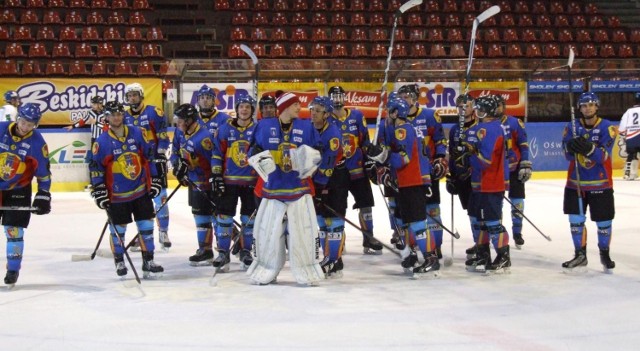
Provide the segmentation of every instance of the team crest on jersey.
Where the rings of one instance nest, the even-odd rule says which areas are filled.
[[[99,144],[96,142],[94,142],[92,148],[92,152],[93,154],[97,154],[99,150]]]
[[[233,143],[232,144],[228,151],[228,157],[233,161],[236,166],[240,167],[244,167],[248,166],[248,161],[247,152],[249,148],[250,144],[247,140],[241,140]]]
[[[342,136],[342,142],[343,154],[345,158],[350,158],[355,155],[356,149],[356,145],[358,145],[358,139],[355,135],[348,133],[344,133]]]
[[[122,154],[118,157],[114,166],[114,173],[119,173],[123,175],[126,179],[132,180],[137,179],[140,175],[142,170],[142,166],[139,158],[137,154],[132,152],[128,152]]]
[[[439,112],[435,111],[437,112],[434,112],[434,119],[435,119],[437,123],[441,124],[442,123],[442,119],[439,113]]]
[[[289,143],[282,143],[278,146],[278,150],[271,152],[274,158],[275,162],[283,172],[287,173],[292,171],[291,159],[289,154],[289,150],[294,149],[296,145]]]
[[[48,158],[49,155],[48,148],[47,144],[44,144],[42,148],[42,155],[46,158]]]
[[[26,165],[22,162],[20,158],[14,154],[6,152],[8,153],[0,153],[0,178],[4,180],[9,180],[13,178],[16,174],[20,174],[24,172]]]
[[[213,145],[210,139],[209,138],[205,138],[201,141],[201,145],[205,150],[209,151],[213,149]]]
[[[608,127],[608,131],[611,138],[614,139],[616,138],[617,132],[615,126],[611,125]]]
[[[485,128],[481,128],[476,132],[477,140],[479,141],[483,140],[487,133],[486,129]]]
[[[397,129],[396,128],[395,134],[395,138],[399,141],[405,140],[406,138],[406,130],[401,128]]]
[[[329,142],[330,150],[333,151],[337,151],[340,146],[340,140],[337,138],[331,138]]]

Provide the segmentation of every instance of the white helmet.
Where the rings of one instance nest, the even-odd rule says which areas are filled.
[[[127,94],[132,91],[134,92],[138,92],[141,98],[144,98],[144,90],[141,84],[140,84],[136,82],[128,85],[125,87],[125,98]]]

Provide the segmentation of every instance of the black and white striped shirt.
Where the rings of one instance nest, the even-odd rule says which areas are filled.
[[[92,117],[96,122],[91,124],[91,136],[92,140],[97,139],[102,133],[106,129],[107,123],[103,112],[98,113],[92,110],[90,110],[88,114],[85,115],[83,119],[77,122],[73,125],[75,129],[76,128],[81,127],[89,123],[89,121]]]

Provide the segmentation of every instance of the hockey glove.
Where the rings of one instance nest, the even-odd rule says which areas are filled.
[[[263,180],[267,183],[269,174],[276,170],[275,162],[269,150],[265,150],[249,158],[249,163],[256,171]]]
[[[456,186],[456,182],[453,180],[451,176],[447,176],[446,179],[446,191],[452,195],[458,195],[458,190]]]
[[[591,156],[595,150],[595,145],[591,142],[581,137],[577,137],[570,139],[567,143],[567,149],[570,153],[577,154],[581,154],[587,157]]]
[[[173,173],[177,180],[181,182],[187,177],[188,171],[188,166],[187,162],[184,158],[180,158],[176,164],[173,169]]]
[[[445,176],[448,171],[448,165],[445,159],[445,155],[436,155],[432,163],[431,176],[432,180],[437,180],[441,179]]]
[[[91,195],[95,202],[97,206],[101,209],[107,209],[111,204],[106,186],[103,182],[97,185],[94,185],[92,190]]]
[[[153,177],[151,180],[151,186],[149,191],[149,195],[153,198],[155,198],[160,195],[160,193],[162,189],[162,179],[158,177]]]
[[[524,183],[530,179],[532,174],[532,165],[531,161],[525,160],[524,160],[520,162],[520,168],[518,172],[518,179],[523,183]]]
[[[392,176],[389,168],[387,167],[378,167],[377,174],[377,184],[380,184],[388,187],[392,189],[393,191],[398,192],[398,186],[395,179]]]
[[[49,191],[43,190],[39,190],[36,194],[33,201],[33,206],[35,209],[31,211],[38,215],[42,215],[50,213],[51,209],[51,195]]]
[[[164,178],[167,174],[167,159],[165,155],[163,154],[158,154],[154,160],[153,162],[155,163],[157,172],[157,177],[162,178]]]
[[[328,194],[328,187],[326,184],[322,184],[314,182],[315,193],[314,198],[314,202],[315,202],[317,206],[319,206],[323,203],[326,203],[326,201]]]
[[[209,179],[209,182],[213,191],[215,195],[219,196],[223,195],[226,189],[225,188],[224,178],[223,178],[222,174],[218,173],[213,173]]]
[[[381,164],[384,164],[388,157],[388,149],[382,145],[378,144],[374,145],[372,145],[368,148],[367,153],[368,157],[373,160]]]
[[[364,163],[363,167],[364,165],[365,172],[368,178],[369,178],[371,182],[377,185],[377,169],[376,162],[373,160],[365,156]]]

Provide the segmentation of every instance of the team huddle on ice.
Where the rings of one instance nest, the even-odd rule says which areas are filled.
[[[136,82],[125,87],[126,110],[122,103],[93,97],[89,124],[97,125],[90,157],[91,197],[108,215],[111,246],[118,277],[129,274],[125,261],[129,246],[141,251],[143,276],[148,279],[163,273],[163,267],[154,261],[154,218],[157,222],[159,243],[166,251],[172,246],[169,237],[169,206],[167,192],[168,163],[181,186],[188,187],[188,202],[194,217],[198,248],[188,259],[191,265],[214,265],[216,273],[228,271],[231,257],[237,255],[253,284],[273,283],[287,260],[296,281],[302,285],[315,285],[324,278],[340,278],[345,265],[342,258],[345,241],[345,221],[362,231],[364,254],[380,254],[384,246],[398,254],[400,267],[414,278],[439,276],[444,232],[457,236],[442,224],[440,212],[440,179],[446,180],[446,190],[459,199],[468,216],[475,245],[467,250],[467,271],[492,273],[510,270],[510,238],[518,249],[524,244],[522,229],[524,214],[525,184],[533,172],[523,121],[505,114],[505,101],[500,95],[473,97],[465,93],[457,98],[459,121],[445,137],[439,114],[418,105],[419,87],[411,83],[388,95],[386,107],[387,117],[376,126],[375,137],[370,139],[365,117],[359,110],[345,107],[345,91],[339,86],[331,87],[328,96],[318,96],[310,103],[311,119],[299,119],[300,101],[294,93],[277,92],[275,96],[263,95],[259,102],[247,95],[235,99],[235,118],[215,109],[215,91],[204,84],[197,93],[197,105],[183,104],[174,111],[176,128],[173,140],[168,140],[166,119],[161,109],[144,104],[144,88]],[[616,267],[608,255],[614,209],[610,153],[616,138],[616,127],[596,115],[600,99],[590,91],[579,96],[578,105],[583,117],[566,124],[563,140],[566,158],[570,161],[564,197],[564,212],[568,214],[575,250],[574,258],[562,264],[567,271],[587,266],[585,210],[596,223],[601,262],[607,270]],[[37,105],[27,103],[19,107],[17,122],[0,122],[0,155],[15,165],[0,178],[3,209],[0,213],[8,240],[6,284],[16,284],[22,258],[24,229],[28,225],[30,213],[43,214],[50,212],[50,182],[46,144],[35,128],[42,116]],[[374,201],[372,183],[384,193],[393,235],[390,246],[376,240],[372,216]],[[359,226],[346,220],[347,198],[351,192],[359,215]],[[512,217],[512,237],[502,223],[503,200],[508,201]],[[134,220],[138,233],[128,245],[125,239],[126,226]],[[31,205],[31,179],[36,176],[39,189]],[[240,200],[240,223],[234,219]],[[16,206],[31,206],[30,211],[19,210]]]

